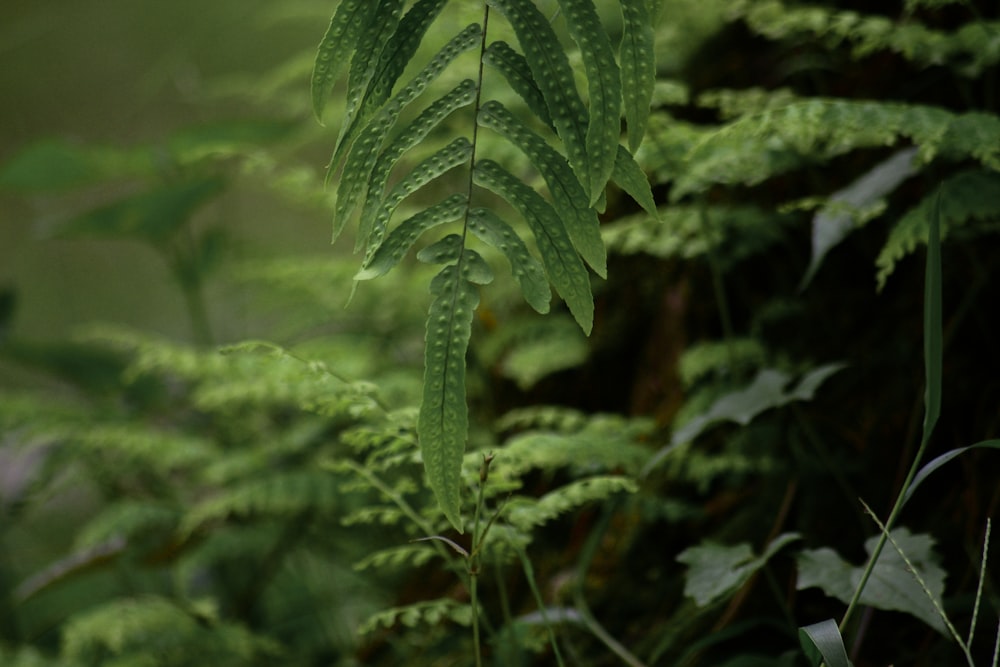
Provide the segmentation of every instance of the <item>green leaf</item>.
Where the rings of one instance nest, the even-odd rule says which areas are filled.
[[[994,439],[979,442],[969,446],[955,449],[940,455],[922,467],[915,475],[902,500],[904,504],[908,501],[915,491],[918,486],[933,472],[948,462],[967,451],[980,448],[989,448],[1000,449],[1000,439]]]
[[[322,121],[322,114],[334,81],[348,55],[353,51],[363,28],[368,24],[369,15],[376,6],[371,0],[342,0],[331,20],[328,28],[318,47],[311,78],[311,95],[313,111],[317,120]]]
[[[447,519],[459,532],[463,532],[461,517],[461,463],[468,432],[468,414],[465,383],[466,365],[465,357],[470,337],[473,314],[479,302],[478,290],[462,275],[458,266],[449,264],[434,278],[430,287],[433,298],[428,315],[425,346],[425,367],[422,398],[417,427],[422,457],[429,485]]]
[[[571,312],[583,331],[589,335],[592,328],[594,307],[589,277],[586,268],[577,253],[559,216],[546,200],[499,165],[491,160],[479,160],[474,171],[475,182],[504,197],[525,218],[532,230],[550,280],[566,302]]]
[[[587,141],[589,116],[576,87],[573,70],[558,38],[546,18],[530,0],[487,0],[489,5],[497,9],[507,18],[514,30],[532,74],[533,79],[541,92],[558,134],[566,148],[569,161],[580,182],[589,184],[591,172]]]
[[[730,546],[708,543],[686,549],[677,556],[678,561],[687,565],[689,569],[685,578],[685,595],[693,599],[699,607],[703,607],[730,596],[735,593],[782,548],[789,543],[801,537],[795,533],[786,533],[776,537],[759,557],[754,556],[751,546],[746,543]]]
[[[395,123],[401,111],[441,74],[444,68],[462,53],[476,45],[481,37],[481,27],[477,24],[471,24],[448,42],[416,76],[394,97],[389,101],[361,133],[353,145],[348,155],[339,184],[334,222],[334,239],[338,236],[360,197],[367,191],[368,183],[376,162],[378,152],[389,131]]]
[[[513,91],[519,95],[533,113],[546,125],[554,129],[554,125],[543,95],[533,77],[530,67],[523,55],[517,52],[504,41],[499,40],[490,44],[485,51],[483,57],[483,62],[498,70],[504,77]]]
[[[224,183],[220,178],[210,179],[168,185],[152,191],[129,197],[78,216],[59,228],[56,236],[70,238],[111,238],[143,240],[153,244],[163,244],[187,222],[198,208],[223,191]]]
[[[470,160],[473,152],[472,144],[465,137],[460,137],[437,151],[414,167],[412,171],[394,187],[382,202],[368,229],[359,229],[359,235],[368,245],[366,259],[372,256],[383,240],[391,215],[405,198],[436,178],[457,166]]]
[[[852,663],[849,661],[842,637],[837,623],[832,618],[824,621],[799,628],[799,635],[800,643],[808,655],[812,653],[811,648],[818,652],[827,667],[852,667]],[[812,658],[813,665],[818,665],[821,660]]]
[[[629,149],[633,152],[638,148],[644,136],[651,104],[656,75],[653,21],[649,11],[648,0],[621,0],[623,27],[622,41],[619,47],[619,59],[621,63],[621,70],[623,105],[626,119]]]
[[[612,175],[612,179],[642,207],[647,213],[655,219],[659,217],[648,179],[633,157],[625,147],[618,145],[616,151],[616,157]]]
[[[876,562],[870,578],[860,597],[860,603],[885,610],[900,611],[912,615],[946,636],[947,629],[932,600],[925,593],[904,561],[895,550],[884,549]],[[799,570],[797,585],[798,590],[816,587],[845,603],[849,603],[864,571],[865,567],[856,567],[845,561],[831,548],[802,551],[797,557]],[[944,591],[945,572],[938,563],[938,558],[933,551],[933,539],[930,535],[912,534],[904,527],[892,530],[892,536],[918,572],[939,605]],[[871,555],[879,540],[878,535],[865,541],[865,550]]]
[[[389,235],[373,254],[369,260],[364,263],[361,270],[354,276],[354,280],[369,280],[383,275],[399,263],[423,232],[438,225],[457,220],[466,213],[467,201],[464,195],[456,194],[435,205],[428,208],[400,223]]]
[[[589,185],[590,205],[596,203],[603,193],[614,168],[620,130],[620,113],[622,102],[622,86],[621,75],[610,40],[600,21],[593,0],[559,0],[570,34],[579,47],[588,84],[590,114],[586,138],[587,155],[589,163]],[[651,49],[647,58],[652,56]]]
[[[498,102],[492,101],[481,106],[478,122],[502,135],[516,145],[529,159],[545,180],[557,211],[562,219],[574,246],[586,262],[602,277],[606,277],[606,249],[600,233],[600,224],[595,210],[590,207],[587,194],[564,158],[541,137],[526,126]]]
[[[379,209],[391,171],[403,154],[418,144],[454,110],[471,103],[475,99],[476,83],[468,78],[448,93],[431,104],[403,129],[379,155],[372,172],[367,187],[367,196],[361,213],[359,226],[360,232],[356,241],[355,252],[364,246],[366,234],[365,230],[371,229]]]
[[[469,230],[482,241],[500,250],[510,264],[513,276],[520,286],[526,302],[539,313],[548,313],[550,306],[551,292],[541,263],[530,254],[527,247],[512,227],[501,219],[491,210],[482,207],[469,210],[468,221]]]

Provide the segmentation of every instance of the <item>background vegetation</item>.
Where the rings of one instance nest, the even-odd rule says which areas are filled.
[[[454,533],[425,486],[415,433],[431,272],[415,260],[360,286],[345,310],[358,264],[350,237],[328,246],[333,194],[322,186],[341,107],[314,123],[309,100],[309,70],[332,9],[327,2],[224,2],[136,7],[134,2],[7,3],[0,35],[4,97],[0,175],[0,665],[363,664],[494,665],[807,665],[797,628],[841,617],[879,532],[859,498],[885,521],[928,434],[924,460],[998,436],[1000,407],[996,329],[1000,140],[997,100],[1000,18],[990,3],[909,0],[874,9],[866,3],[696,2],[664,0],[656,26],[657,80],[646,139],[635,155],[653,185],[659,220],[613,186],[600,222],[608,253],[608,280],[594,278],[594,332],[586,338],[561,304],[542,317],[525,306],[511,281],[483,290],[468,358],[470,421],[463,514],[476,530]],[[843,632],[854,665],[994,664],[998,603],[993,565],[982,556],[1000,493],[997,452],[986,446],[964,452],[926,477],[901,511],[891,544]],[[925,322],[925,247],[932,220],[940,226],[942,312]],[[421,63],[482,10],[464,2],[448,7],[413,60]],[[617,2],[596,3],[614,43],[620,33]],[[924,414],[941,396],[940,419],[930,435]],[[940,327],[941,377],[932,372],[936,323]],[[456,115],[434,140],[468,131]],[[563,30],[555,1],[535,3]],[[495,137],[491,149],[516,162],[516,152]],[[403,159],[411,167],[431,150],[420,147]],[[957,642],[931,600],[954,622]]]

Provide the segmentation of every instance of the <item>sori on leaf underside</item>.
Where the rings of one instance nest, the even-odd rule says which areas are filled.
[[[430,284],[432,298],[426,327],[425,372],[418,432],[427,479],[446,517],[461,532],[461,465],[468,429],[465,381],[466,354],[481,286],[492,282],[493,271],[474,243],[492,247],[505,257],[528,305],[546,314],[554,286],[584,333],[592,329],[593,304],[588,267],[603,278],[607,256],[599,231],[598,213],[608,181],[613,181],[655,217],[656,213],[648,182],[632,156],[643,138],[654,84],[653,0],[620,0],[622,32],[616,45],[602,23],[593,0],[558,0],[557,16],[548,18],[532,0],[485,0],[481,20],[462,29],[425,61],[417,52],[432,25],[442,24],[447,0],[341,0],[319,46],[311,82],[313,112],[321,121],[330,93],[347,66],[345,106],[327,177],[336,184],[334,239],[351,219],[357,219],[356,248],[364,257],[355,281],[372,279],[391,270],[420,241],[419,261],[445,265]],[[504,155],[490,156],[480,140],[481,127],[494,133],[489,146],[510,145],[522,152],[546,186],[547,198],[504,163]],[[391,219],[405,198],[430,184],[453,193],[394,225]],[[408,151],[419,146],[425,151],[432,135],[451,135],[445,144],[402,174],[391,174]],[[516,112],[484,93],[484,80],[498,90],[513,91],[524,103]],[[443,94],[434,83],[461,67],[468,67],[470,76]],[[563,26],[577,49],[583,72],[579,82],[559,32]],[[467,121],[448,119],[457,110],[473,105]],[[508,203],[509,208],[490,208],[498,199],[483,193],[490,190]],[[436,239],[425,239],[425,232],[447,225]],[[442,177],[461,168],[463,176],[449,180]],[[399,81],[405,70],[417,72],[409,80]],[[627,148],[621,144],[623,115]],[[478,49],[478,59],[460,56]],[[532,235],[521,232],[520,218]],[[517,46],[502,39],[512,34]]]

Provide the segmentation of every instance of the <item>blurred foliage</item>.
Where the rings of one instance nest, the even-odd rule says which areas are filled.
[[[943,405],[930,456],[970,445],[1000,432],[996,334],[998,220],[997,8],[985,2],[811,3],[662,0],[656,30],[659,77],[647,137],[636,157],[653,182],[657,219],[616,188],[609,189],[601,228],[608,250],[608,279],[594,281],[594,330],[586,339],[563,308],[543,317],[524,306],[516,283],[499,275],[476,312],[468,357],[469,445],[462,466],[464,535],[451,530],[425,485],[415,431],[431,268],[404,259],[396,270],[351,288],[357,264],[326,249],[333,196],[323,189],[323,152],[340,128],[315,126],[308,103],[308,72],[331,9],[323,2],[261,3],[241,13],[240,30],[309,24],[310,40],[248,73],[205,82],[204,108],[236,99],[244,116],[175,126],[156,139],[79,141],[56,135],[20,142],[0,166],[4,197],[28,201],[43,244],[117,241],[147,248],[167,266],[187,320],[166,335],[151,328],[86,322],[70,331],[18,327],[32,289],[19,282],[0,290],[0,664],[16,666],[159,665],[471,665],[473,618],[482,630],[486,665],[805,665],[797,628],[840,615],[877,530],[857,499],[883,512],[892,505],[919,443],[923,403],[923,256],[931,214],[939,214],[943,244],[944,341]],[[969,642],[974,665],[989,665],[998,610],[994,557],[984,566],[982,604],[976,605],[985,527],[1000,502],[993,445],[968,450],[921,483],[892,533],[903,554],[886,546],[865,606],[843,632],[854,666],[961,664],[963,657],[930,601],[934,599]],[[424,59],[481,11],[461,4],[419,48]],[[272,239],[302,212],[319,220],[299,253]],[[916,157],[877,185],[866,179],[903,149]],[[209,214],[249,190],[255,202],[219,218]],[[544,181],[521,159],[518,175],[544,189]],[[559,26],[558,2],[538,0],[537,6]],[[496,136],[491,150],[517,162],[517,153]],[[220,9],[210,30],[221,37],[231,17]],[[239,231],[268,229],[252,246]],[[616,2],[601,2],[602,19],[617,14]],[[908,575],[924,572],[930,597]],[[431,154],[417,146],[406,169]],[[424,200],[397,212],[410,217]]]

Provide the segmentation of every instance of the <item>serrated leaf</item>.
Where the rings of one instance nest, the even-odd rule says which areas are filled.
[[[537,245],[550,280],[562,296],[574,317],[584,332],[589,335],[592,328],[594,307],[589,277],[585,266],[574,248],[562,221],[549,203],[536,192],[523,183],[498,164],[490,160],[479,160],[474,171],[475,182],[500,195],[516,208],[529,224],[536,239]]]
[[[875,565],[870,578],[860,597],[859,603],[881,609],[908,613],[947,636],[947,629],[934,604],[927,596],[904,561],[894,549],[884,549]],[[815,587],[848,604],[866,568],[860,566],[856,567],[845,561],[831,548],[802,551],[797,557],[799,570],[797,585],[798,590]],[[909,559],[939,604],[944,590],[945,572],[938,563],[938,558],[933,551],[933,538],[928,535],[912,534],[905,528],[891,530],[892,537]],[[871,554],[880,539],[877,535],[865,541],[865,550]]]
[[[602,25],[593,0],[558,0],[566,20],[570,34],[579,47],[587,79],[589,98],[589,119],[586,137],[586,144],[589,167],[588,180],[589,203],[593,205],[601,197],[614,168],[620,130],[620,113],[622,101],[622,86],[621,75],[608,34]]]
[[[429,485],[447,519],[459,532],[463,531],[460,514],[461,464],[468,431],[468,418],[465,383],[466,363],[465,356],[471,334],[471,327],[474,311],[479,302],[478,290],[460,275],[460,268],[449,264],[432,281],[430,290],[433,298],[428,315],[425,344],[425,367],[422,398],[417,427],[420,448]]]
[[[574,246],[586,262],[602,277],[606,277],[606,250],[600,231],[600,224],[595,210],[590,207],[587,194],[564,158],[542,138],[525,125],[498,102],[490,100],[481,107],[478,119],[480,124],[495,131],[511,141],[526,155],[545,180],[557,211],[563,220]]]
[[[318,47],[311,78],[311,95],[313,111],[317,120],[322,121],[322,114],[333,83],[349,53],[353,51],[363,27],[368,24],[369,16],[376,6],[369,0],[343,0],[331,20],[328,28]]]
[[[338,145],[350,144],[356,134],[389,98],[393,87],[402,73],[413,57],[422,39],[430,25],[440,12],[447,0],[418,0],[400,20],[397,13],[391,18],[399,19],[397,23],[388,23],[379,34],[379,39],[390,27],[393,31],[378,56],[378,61],[366,83],[367,87],[358,104],[357,113],[349,115],[344,121]],[[340,160],[335,157],[335,163]]]
[[[488,0],[488,4],[498,10],[507,18],[514,30],[532,74],[533,79],[541,92],[557,132],[566,148],[569,161],[580,182],[589,184],[591,171],[587,143],[589,116],[576,87],[573,70],[558,38],[546,18],[530,0]]]
[[[544,124],[554,129],[554,125],[546,103],[541,91],[534,79],[530,68],[524,57],[501,39],[490,44],[485,51],[483,57],[483,62],[498,70],[504,77],[513,91],[521,97],[528,107]]]
[[[399,263],[423,232],[436,226],[457,220],[465,214],[467,206],[466,196],[456,194],[435,205],[428,208],[402,222],[394,229],[357,274],[354,276],[354,280],[369,280],[383,275]]]
[[[393,213],[405,198],[436,178],[457,166],[470,160],[473,152],[472,144],[465,137],[460,137],[416,165],[409,174],[393,187],[381,204],[372,220],[370,229],[359,229],[359,239],[363,239],[367,244],[366,259],[372,256],[381,244],[390,219]]]
[[[653,20],[649,10],[648,0],[621,0],[623,27],[622,39],[619,49],[619,59],[621,63],[621,84],[629,147],[630,151],[634,153],[638,148],[644,136],[651,105],[656,75]]]
[[[370,229],[378,212],[391,171],[403,154],[418,144],[443,120],[454,110],[471,103],[475,99],[476,83],[468,78],[448,93],[431,104],[403,129],[379,155],[369,179],[367,195],[360,218],[359,229],[363,231],[358,236],[355,249],[356,252],[363,246],[364,230]]]
[[[338,189],[337,203],[334,221],[334,239],[338,236],[360,197],[367,191],[367,184],[376,162],[378,152],[389,131],[395,123],[401,111],[423,91],[459,55],[477,44],[481,36],[481,27],[477,24],[472,24],[450,40],[414,78],[395,96],[389,101],[364,129],[353,144],[349,152]]]
[[[658,218],[658,213],[648,179],[629,151],[623,146],[619,145],[616,150],[616,157],[612,174],[612,179],[642,207],[653,219]]]
[[[751,546],[747,542],[731,546],[708,543],[686,549],[675,558],[689,567],[686,575],[684,593],[695,601],[698,606],[703,607],[734,594],[738,590],[785,545],[801,537],[795,533],[787,533],[777,536],[759,557],[754,556]]]
[[[223,191],[225,183],[217,177],[203,180],[167,185],[154,190],[129,197],[88,212],[70,220],[58,229],[56,236],[70,238],[119,238],[143,240],[155,244],[164,243],[186,223],[198,208]]]
[[[548,313],[550,306],[551,292],[541,263],[530,254],[527,247],[511,226],[505,222],[491,210],[482,207],[469,210],[468,221],[469,230],[482,241],[500,250],[509,262],[513,276],[520,286],[526,302],[539,313]]]

